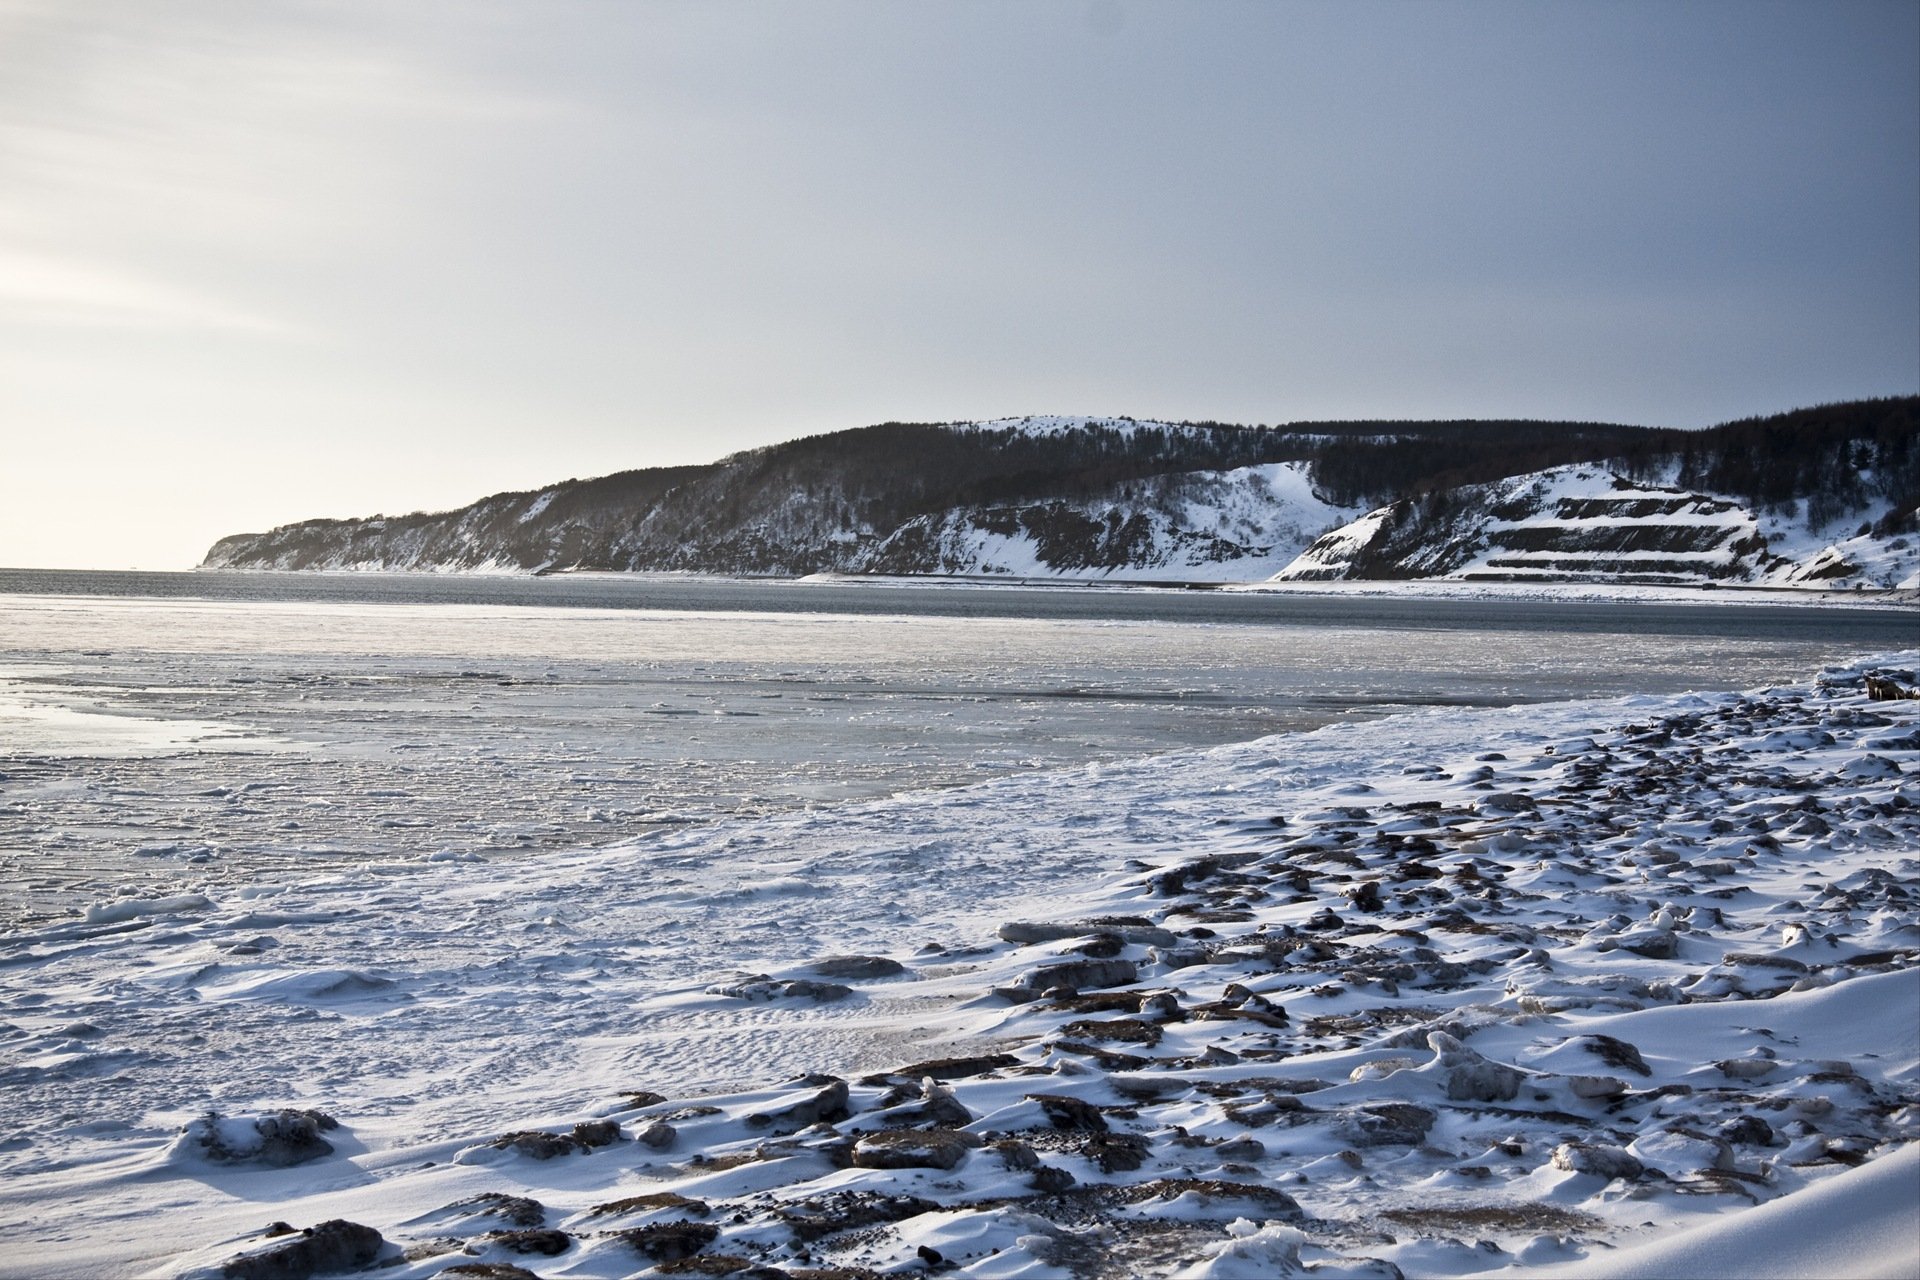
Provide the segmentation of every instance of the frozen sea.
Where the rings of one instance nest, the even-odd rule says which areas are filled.
[[[670,828],[1231,742],[1426,706],[1490,706],[1606,695],[1743,687],[1794,677],[1849,655],[1913,642],[1913,612],[1800,605],[1374,598],[1138,589],[984,587],[662,578],[0,572],[0,870],[10,925],[63,917],[104,898],[180,893],[375,859],[491,859],[607,844]]]
[[[537,1273],[609,1280],[643,1268],[654,1200],[696,1208],[730,1254],[901,1271],[935,1250],[969,1275],[1063,1278],[1062,1249],[1108,1250],[1101,1275],[1329,1275],[1470,1275],[1576,1264],[1610,1274],[1899,1275],[1912,1255],[1920,1067],[1914,960],[1920,702],[1868,703],[1868,665],[1913,681],[1915,612],[1837,607],[1381,597],[624,579],[494,579],[0,574],[0,853],[11,890],[0,967],[0,1277],[214,1276],[238,1253],[280,1246],[265,1224],[348,1220],[383,1233],[384,1275],[429,1280],[460,1260],[526,1261],[480,1206],[526,1196],[561,1248]],[[770,1125],[833,1072],[861,1131],[907,1121],[871,1071],[992,1049],[1018,1065],[952,1086],[980,1132],[1025,1134],[1091,1198],[1046,1206],[1017,1164],[976,1151],[952,1171],[836,1164],[839,1130]],[[1122,956],[1138,978],[1089,1005],[1167,1018],[1088,1023],[1072,999],[1004,995],[1094,938],[1017,943],[1007,922],[1122,921],[1149,921]],[[808,1245],[781,1214],[896,1191],[937,1200],[896,1225]],[[509,1153],[500,1135],[606,1119],[625,1125],[611,1146],[548,1161]],[[288,1106],[332,1116],[324,1149],[286,1166],[248,1153]],[[1138,1170],[1044,1118],[1035,1088],[1103,1108]],[[1617,1145],[1654,1172],[1629,1186],[1568,1166],[1585,1140]],[[1649,1065],[1629,1082],[1596,1079],[1589,1035],[1640,1046]],[[1349,1121],[1427,1115],[1431,1130],[1350,1151]],[[1765,1112],[1781,1136],[1739,1146],[1689,1133]],[[849,953],[882,973],[830,991],[800,980]],[[1455,1069],[1530,1082],[1525,1098],[1455,1088]],[[1214,1218],[1281,1211],[1297,1193],[1303,1231]],[[1133,1029],[1123,1054],[1062,1040]],[[1274,1124],[1294,1080],[1314,1102]],[[1087,1226],[1069,1207],[1118,1204]]]

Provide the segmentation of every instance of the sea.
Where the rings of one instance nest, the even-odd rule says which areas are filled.
[[[160,896],[376,861],[521,859],[742,816],[805,809],[1289,733],[1422,708],[1498,706],[1594,697],[1742,688],[1805,679],[1824,665],[1920,642],[1916,612],[1809,604],[1421,598],[1177,589],[714,579],[676,576],[160,573],[0,570],[0,882],[9,926],[61,919],[113,898]]]

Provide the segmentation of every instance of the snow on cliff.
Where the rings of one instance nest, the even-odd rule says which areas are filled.
[[[1760,515],[1730,498],[1627,477],[1603,466],[1578,464],[1406,499],[1375,510],[1321,537],[1272,578],[1280,582],[1428,578],[1449,580],[1564,581],[1598,580],[1675,585],[1749,584],[1766,586],[1920,588],[1920,536],[1862,534],[1835,544],[1806,524],[1802,509]],[[1885,509],[1853,513],[1872,522]]]
[[[1096,499],[960,508],[910,521],[858,558],[856,571],[1028,577],[1099,577],[1114,580],[1245,581],[1266,577],[1294,559],[1319,533],[1353,516],[1354,510],[1328,504],[1312,489],[1304,463],[1281,463],[1214,472],[1148,478]]]

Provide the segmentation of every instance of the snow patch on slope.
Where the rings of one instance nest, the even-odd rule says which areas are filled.
[[[1806,524],[1805,504],[1761,516],[1735,500],[1651,480],[1635,480],[1598,465],[1575,465],[1403,501],[1375,510],[1321,538],[1273,577],[1277,583],[1377,578],[1416,578],[1444,581],[1603,581],[1683,586],[1735,584],[1825,588],[1857,586],[1920,587],[1920,538],[1862,535],[1834,545]]]
[[[1355,509],[1328,504],[1313,489],[1305,463],[1283,463],[1141,479],[1099,499],[963,508],[909,522],[863,556],[856,568],[868,572],[906,571],[978,576],[1093,578],[1112,580],[1245,581],[1263,579],[1288,563],[1320,533],[1350,517]]]

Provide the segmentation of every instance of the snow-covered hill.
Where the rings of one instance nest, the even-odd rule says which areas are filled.
[[[457,511],[303,522],[220,540],[203,567],[225,569],[545,572],[587,570],[790,576],[828,573],[1186,582],[1449,579],[1787,586],[1826,589],[1920,587],[1920,396],[1824,406],[1692,432],[1602,424],[1525,421],[1326,422],[1260,427],[1109,417],[1032,417],[935,424],[889,423],[749,450],[708,465],[640,470],[490,496]]]
[[[1306,460],[1320,436],[1234,427],[1104,418],[1023,418],[923,427],[878,427],[738,454],[712,466],[632,473],[489,497],[459,511],[361,520],[319,520],[223,539],[210,551],[204,567],[291,570],[530,571],[597,569],[796,575],[821,572],[1197,581],[1258,581],[1281,569],[1322,532],[1357,515],[1360,506],[1330,504],[1315,494]]]
[[[1805,502],[1760,514],[1732,498],[1624,475],[1607,467],[1579,464],[1405,499],[1374,510],[1323,536],[1273,578],[1285,582],[1379,579],[1590,581],[1684,585],[1752,585],[1826,588],[1920,588],[1920,536],[1892,527],[1877,533],[1872,528],[1889,524],[1887,503],[1832,515],[1816,525]]]
[[[1093,577],[1190,581],[1245,581],[1270,574],[1293,560],[1319,533],[1352,517],[1355,510],[1331,505],[1314,492],[1302,463],[1285,463],[1153,478],[1099,498],[991,507],[966,507],[910,521],[856,558],[854,568],[863,572],[1038,577]]]

